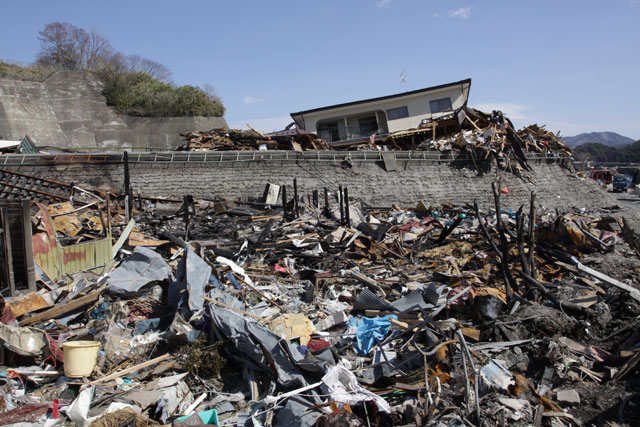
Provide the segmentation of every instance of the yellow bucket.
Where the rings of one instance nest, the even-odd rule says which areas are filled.
[[[71,341],[63,343],[64,363],[64,372],[66,377],[77,378],[89,376],[93,371],[96,365],[98,353],[100,346],[100,342],[94,341]]]

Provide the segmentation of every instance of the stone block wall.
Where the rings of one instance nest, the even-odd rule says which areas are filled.
[[[180,197],[189,193],[199,199],[213,200],[251,195],[261,196],[266,183],[286,184],[291,195],[293,179],[297,178],[299,192],[304,195],[327,187],[330,192],[340,185],[348,187],[350,196],[374,206],[389,206],[393,203],[412,207],[420,198],[429,204],[438,205],[442,203],[472,203],[474,199],[484,208],[493,206],[491,182],[499,176],[509,193],[502,196],[503,206],[517,209],[520,204],[528,205],[531,190],[536,191],[539,204],[551,209],[574,207],[596,208],[615,205],[615,201],[592,180],[578,178],[558,161],[547,159],[529,161],[534,171],[516,174],[493,167],[481,175],[472,164],[424,160],[398,161],[398,170],[387,173],[383,163],[374,161],[353,162],[349,168],[341,162],[299,158],[287,161],[265,160],[254,161],[130,163],[131,184],[134,190],[147,196],[162,197]],[[13,169],[23,173],[97,189],[112,189],[121,192],[123,185],[123,163],[89,164],[76,163],[64,165],[34,166],[24,165]]]

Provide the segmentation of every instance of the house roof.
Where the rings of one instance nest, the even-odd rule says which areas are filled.
[[[467,84],[471,85],[471,78],[463,80],[422,89],[395,94],[379,97],[356,101],[339,104],[317,108],[291,113],[291,117],[298,115],[306,114],[343,107],[361,104],[408,96],[437,90],[450,87]]]

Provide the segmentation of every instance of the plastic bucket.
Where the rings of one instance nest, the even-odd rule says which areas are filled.
[[[66,377],[77,378],[89,376],[93,371],[96,365],[98,353],[100,346],[100,342],[94,341],[71,341],[63,343],[64,363],[64,372]]]

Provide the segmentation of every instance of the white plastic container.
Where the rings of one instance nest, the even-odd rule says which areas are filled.
[[[94,341],[69,341],[63,343],[64,363],[64,370],[65,376],[73,378],[79,378],[89,376],[93,371],[96,365],[98,353],[100,346],[100,342]]]

